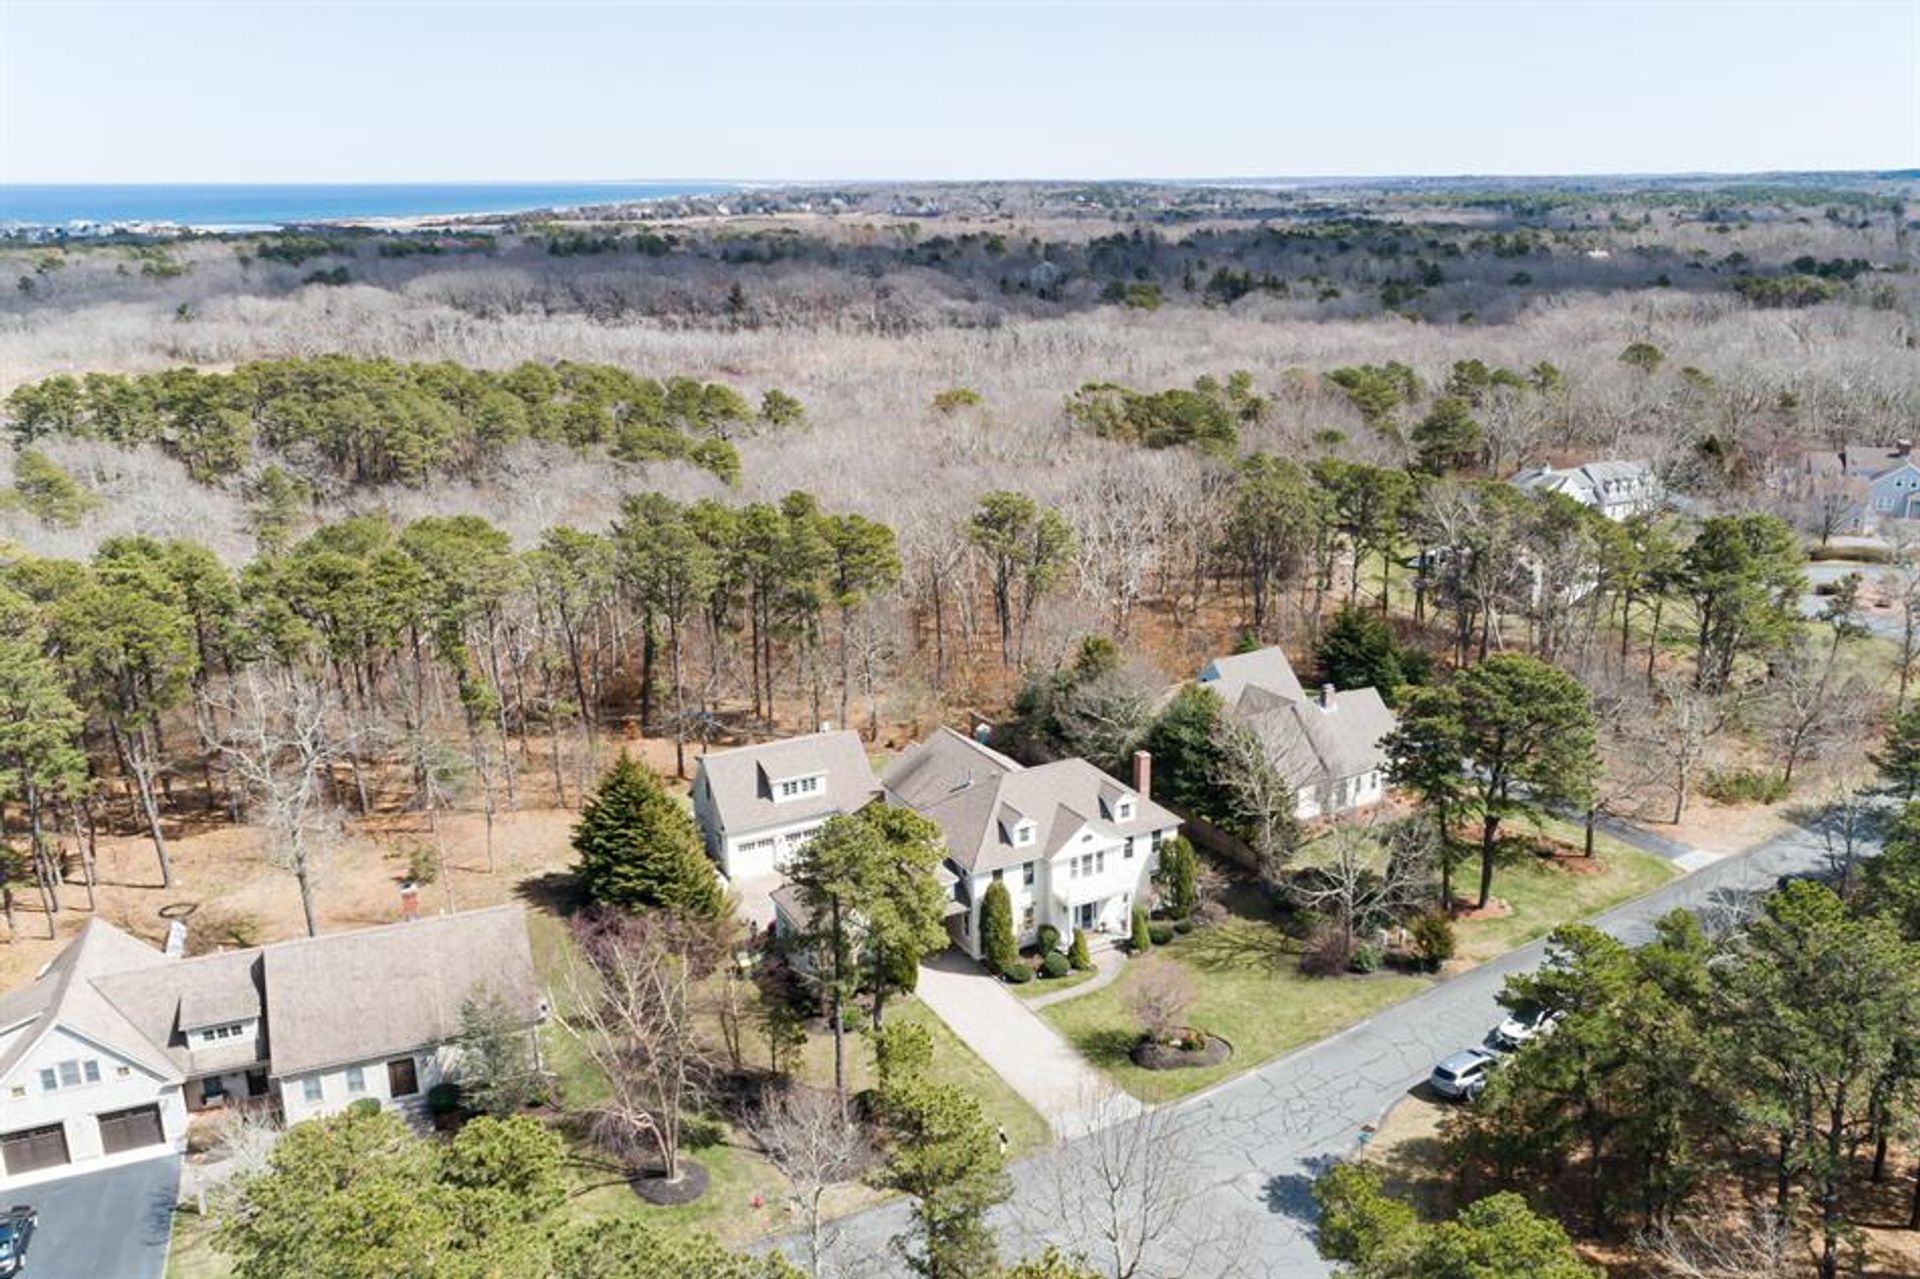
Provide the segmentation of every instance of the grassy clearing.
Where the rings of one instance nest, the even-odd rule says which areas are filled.
[[[1512,822],[1509,841],[1497,859],[1492,894],[1508,904],[1508,913],[1497,917],[1460,921],[1457,927],[1460,958],[1479,963],[1545,935],[1558,925],[1594,914],[1657,889],[1680,873],[1670,862],[1597,831],[1593,861],[1574,857],[1567,866],[1533,854],[1533,840],[1547,839],[1578,855],[1583,846],[1583,827],[1555,818]],[[1477,857],[1456,871],[1455,894],[1470,899],[1479,874]]]
[[[1339,1030],[1428,987],[1430,978],[1387,973],[1333,980],[1311,979],[1298,972],[1298,946],[1273,919],[1239,915],[1132,961],[1118,980],[1099,992],[1039,1010],[1085,1056],[1135,1096],[1151,1102],[1181,1097]],[[1147,1071],[1133,1065],[1128,1055],[1139,1034],[1138,1022],[1128,1007],[1129,994],[1158,967],[1177,963],[1194,974],[1199,993],[1188,1020],[1234,1045],[1234,1058],[1218,1067],[1173,1071]]]
[[[212,1248],[213,1222],[192,1211],[175,1211],[170,1247],[165,1275],[167,1279],[229,1279],[233,1272],[231,1259]]]

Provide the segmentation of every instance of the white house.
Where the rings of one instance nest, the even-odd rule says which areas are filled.
[[[1269,762],[1296,790],[1296,815],[1301,821],[1336,816],[1375,805],[1385,799],[1387,756],[1382,744],[1398,721],[1375,688],[1340,690],[1325,684],[1313,698],[1305,692],[1283,651],[1276,646],[1249,653],[1214,658],[1200,673],[1197,683],[1219,694],[1229,713],[1250,728],[1265,748]]]
[[[1069,758],[1029,768],[951,729],[942,728],[895,759],[881,780],[888,800],[914,810],[939,825],[946,840],[958,911],[949,920],[957,942],[976,958],[981,956],[980,907],[992,882],[1005,883],[1011,897],[1018,944],[1032,944],[1041,925],[1052,925],[1065,937],[1078,927],[1092,934],[1126,932],[1134,905],[1147,899],[1161,844],[1178,833],[1179,818],[1150,799],[1150,761],[1144,753],[1136,757],[1135,786],[1124,785],[1082,760]]]
[[[1512,476],[1509,482],[1522,490],[1560,493],[1616,522],[1658,509],[1664,499],[1663,490],[1649,463],[1637,460],[1603,460],[1568,468],[1541,467],[1525,469]]]
[[[848,731],[818,733],[702,755],[691,791],[694,809],[708,852],[728,880],[736,883],[777,874],[827,817],[854,812],[878,798],[881,792],[858,734]]]
[[[96,918],[31,984],[0,998],[0,1187],[183,1150],[189,1114],[251,1102],[278,1107],[288,1123],[334,1111],[367,1096],[416,1116],[425,1110],[427,1091],[450,1074],[462,1006],[473,994],[491,992],[533,1025],[545,1016],[521,908],[508,906],[177,960]]]

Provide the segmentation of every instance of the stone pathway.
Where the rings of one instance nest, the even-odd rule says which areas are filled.
[[[1096,971],[1091,978],[1074,986],[1021,1001],[1027,1008],[1036,1010],[1093,993],[1111,984],[1119,978],[1127,963],[1127,955],[1115,947],[1094,954]]]
[[[969,958],[952,949],[922,965],[917,995],[996,1073],[1047,1120],[1058,1138],[1069,1141],[1097,1128],[1137,1116],[1142,1107],[1084,1060],[1061,1035]]]

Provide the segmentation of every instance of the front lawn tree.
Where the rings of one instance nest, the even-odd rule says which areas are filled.
[[[1498,654],[1461,674],[1449,685],[1422,695],[1411,702],[1387,745],[1396,781],[1426,786],[1479,818],[1481,863],[1478,908],[1490,902],[1497,843],[1502,822],[1515,815],[1543,813],[1554,808],[1584,809],[1599,770],[1594,720],[1586,689],[1564,671],[1523,654]],[[1461,778],[1457,791],[1439,778],[1450,769]]]
[[[661,779],[643,764],[623,753],[601,780],[594,794],[588,799],[573,830],[573,847],[579,859],[575,867],[586,895],[592,901],[629,910],[658,907],[716,919],[725,907],[723,893],[698,831],[686,807],[666,791]]]
[[[995,880],[988,887],[982,901],[980,921],[981,947],[988,966],[996,974],[1002,974],[1017,961],[1018,953],[1014,930],[1010,892],[1001,880]]]
[[[977,1099],[959,1087],[914,1078],[889,1088],[884,1114],[888,1153],[884,1184],[911,1197],[915,1235],[895,1239],[911,1272],[923,1279],[977,1279],[996,1272],[996,1241],[985,1220],[986,1212],[1009,1197],[1010,1189],[996,1132],[985,1116]]]
[[[1682,588],[1692,601],[1696,612],[1695,684],[1706,692],[1720,692],[1729,685],[1736,659],[1743,654],[1779,649],[1799,625],[1798,601],[1804,592],[1803,556],[1796,533],[1780,518],[1759,513],[1707,518],[1693,543],[1683,553],[1679,577]]]

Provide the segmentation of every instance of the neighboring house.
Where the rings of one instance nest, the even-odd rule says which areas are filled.
[[[1296,816],[1303,821],[1336,816],[1380,803],[1385,798],[1387,756],[1382,744],[1398,723],[1375,688],[1340,690],[1324,684],[1317,697],[1308,697],[1281,648],[1275,647],[1211,660],[1199,675],[1197,683],[1218,693],[1230,714],[1253,731],[1278,773],[1296,788]]]
[[[857,733],[837,730],[702,755],[692,789],[694,812],[709,854],[729,881],[737,883],[779,873],[828,817],[855,812],[879,797],[881,790]]]
[[[977,958],[982,956],[979,909],[992,882],[1004,882],[1011,896],[1017,943],[1034,943],[1041,925],[1051,925],[1068,937],[1076,927],[1093,934],[1126,932],[1134,905],[1148,898],[1161,844],[1178,833],[1179,818],[1150,799],[1150,758],[1136,755],[1134,787],[1122,784],[1085,761],[1073,758],[1027,767],[951,729],[942,728],[898,757],[885,772],[882,782],[887,798],[938,823],[946,842],[958,910],[949,921],[957,943]]]
[[[339,1110],[366,1096],[416,1117],[425,1110],[427,1090],[453,1073],[462,1004],[475,993],[489,990],[535,1025],[547,1011],[534,974],[523,910],[506,906],[177,960],[95,917],[33,983],[0,998],[0,1184],[10,1185],[183,1150],[189,1113],[252,1102],[278,1106],[288,1123]]]
[[[1510,483],[1523,490],[1560,493],[1616,522],[1657,509],[1664,500],[1663,490],[1649,463],[1636,460],[1606,460],[1565,469],[1550,467],[1524,469],[1510,478]]]
[[[1811,490],[1817,495],[1827,491],[1853,503],[1857,510],[1854,531],[1867,531],[1880,520],[1920,518],[1920,466],[1914,462],[1911,443],[1903,440],[1890,447],[1842,448],[1832,452],[1809,452],[1804,458],[1804,468]]]

